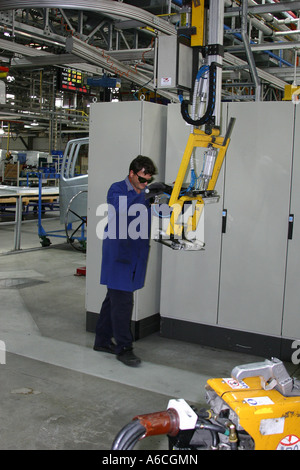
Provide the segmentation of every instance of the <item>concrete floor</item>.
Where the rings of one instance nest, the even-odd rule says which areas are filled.
[[[6,349],[6,363],[0,365],[0,395],[1,399],[0,416],[0,450],[109,450],[116,435],[135,415],[165,410],[170,398],[182,398],[199,408],[206,406],[204,386],[209,377],[229,377],[233,366],[262,360],[262,358],[214,349],[164,338],[157,333],[135,342],[135,352],[143,361],[141,367],[134,369],[121,364],[114,356],[93,351],[94,335],[85,331],[85,277],[75,276],[76,269],[85,265],[85,255],[74,250],[60,238],[47,248],[40,247],[35,223],[22,226],[22,251],[10,252],[14,227],[0,225],[0,288],[1,302],[0,325],[0,340],[4,341]],[[149,450],[168,450],[168,442],[165,436],[144,438],[134,448]],[[289,371],[299,377],[299,367],[288,364]],[[50,220],[49,224],[53,226],[56,222]]]

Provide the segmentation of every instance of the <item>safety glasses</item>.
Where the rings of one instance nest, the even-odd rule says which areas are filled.
[[[154,179],[154,177],[149,178],[149,179],[142,177],[137,174],[136,174],[138,178],[139,182],[143,184],[146,183],[150,184]]]

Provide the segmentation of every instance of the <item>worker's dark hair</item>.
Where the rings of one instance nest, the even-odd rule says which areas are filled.
[[[143,169],[144,169],[145,174],[153,175],[157,174],[157,170],[155,165],[152,160],[148,157],[140,155],[138,155],[131,163],[129,169],[129,173],[131,170],[135,173],[137,173]]]

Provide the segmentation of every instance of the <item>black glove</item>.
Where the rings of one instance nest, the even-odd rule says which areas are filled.
[[[145,198],[148,199],[153,197],[164,193],[171,194],[173,189],[173,187],[163,183],[155,182],[157,183],[153,183],[147,186],[145,190]]]

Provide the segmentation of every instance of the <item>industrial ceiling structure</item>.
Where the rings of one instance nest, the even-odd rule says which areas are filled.
[[[184,17],[186,23],[184,32],[188,33],[187,25],[193,2],[199,1],[169,0],[60,0],[0,0],[0,105],[0,124],[3,130],[8,124],[15,135],[21,138],[42,134],[50,135],[52,148],[59,132],[82,135],[88,132],[89,106],[93,101],[129,100],[138,99],[140,91],[164,102],[178,102],[177,93],[166,90],[156,90],[158,38],[162,35],[177,36]],[[222,99],[230,101],[261,100],[282,100],[286,84],[297,84],[299,79],[298,52],[300,45],[300,1],[258,0],[223,0],[219,3],[224,6],[223,33],[224,52],[222,78]],[[207,0],[205,11],[209,16],[211,0]],[[73,74],[73,86],[69,86],[68,72]]]

